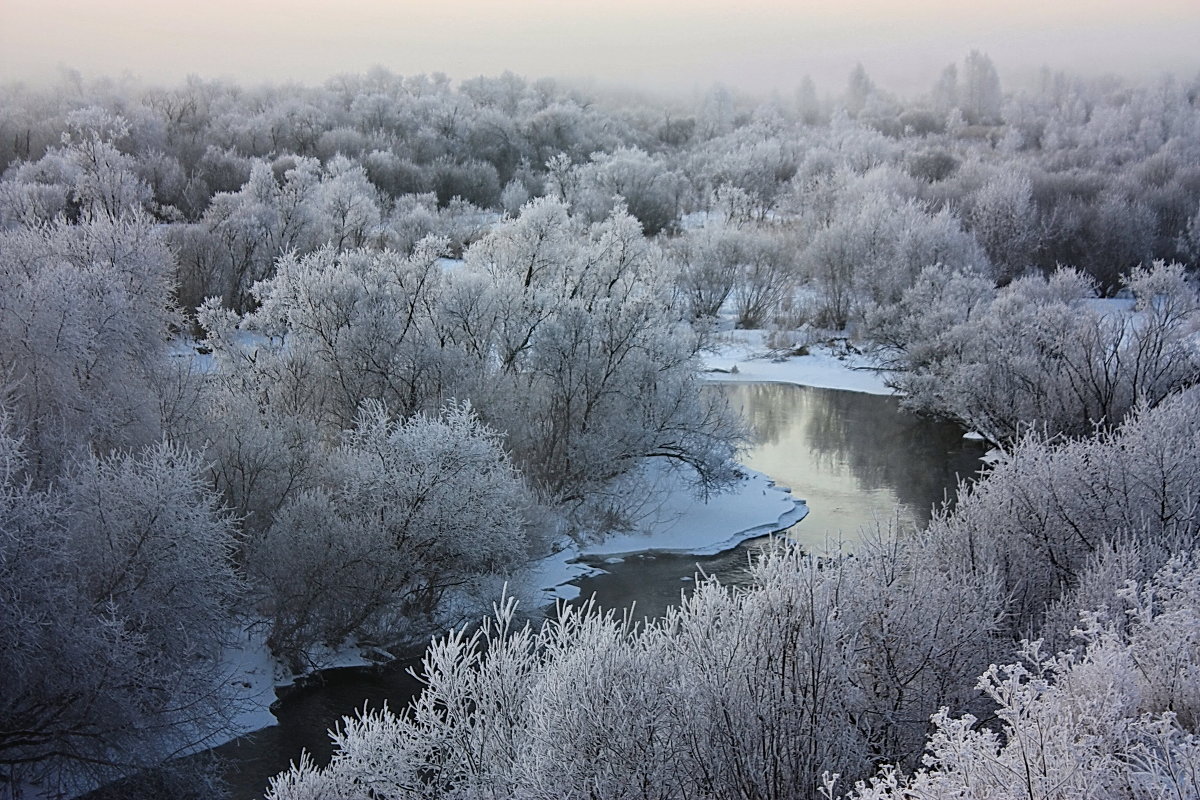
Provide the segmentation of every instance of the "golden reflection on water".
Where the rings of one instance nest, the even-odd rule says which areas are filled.
[[[879,525],[922,526],[928,522],[933,505],[943,499],[946,487],[977,471],[983,450],[978,444],[962,440],[962,431],[955,426],[918,417],[901,411],[896,398],[778,384],[720,384],[720,388],[752,427],[754,442],[741,459],[746,466],[764,473],[809,503],[809,516],[791,531],[793,536],[817,553],[835,549],[840,539],[850,551],[865,533]]]

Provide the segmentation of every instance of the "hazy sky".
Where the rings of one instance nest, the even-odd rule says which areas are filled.
[[[1005,79],[1043,66],[1143,76],[1169,70],[1189,77],[1200,70],[1200,0],[686,0],[342,0],[210,0],[184,3],[173,0],[0,0],[0,82],[53,75],[61,65],[78,69],[84,76],[133,74],[154,82],[174,82],[189,74],[234,78],[242,82],[322,81],[332,75],[381,65],[401,74],[441,71],[456,79],[511,70],[527,76],[594,77],[603,82],[658,88],[704,88],[717,81],[747,89],[791,91],[805,73],[814,77],[820,91],[841,91],[855,62],[861,62],[878,85],[902,92],[925,90],[943,66],[978,48],[989,54]]]

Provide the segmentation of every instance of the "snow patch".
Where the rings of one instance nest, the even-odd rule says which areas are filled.
[[[1004,460],[1005,454],[1003,451],[997,448],[991,448],[979,459],[984,463],[990,466],[1000,463]]]
[[[579,562],[580,553],[574,544],[564,542],[562,547],[551,555],[536,562],[527,569],[526,574],[528,585],[534,594],[547,606],[559,601],[574,601],[580,594],[581,590],[571,582],[586,577],[602,573],[602,571]]]
[[[231,699],[231,712],[228,729],[207,737],[188,752],[216,747],[233,739],[277,724],[277,719],[271,709],[278,696],[277,690],[292,684],[303,676],[290,674],[270,653],[266,642],[268,623],[262,620],[234,630],[222,656],[221,667]],[[393,657],[384,651],[376,651],[377,659],[373,660],[357,645],[349,642],[341,647],[320,649],[309,654],[312,661],[312,672],[333,668],[370,666],[385,656],[387,661]]]
[[[807,505],[778,487],[762,473],[746,470],[746,475],[732,490],[706,499],[695,497],[681,476],[662,475],[658,486],[661,502],[634,530],[608,536],[601,542],[580,546],[580,554],[586,556],[614,556],[649,551],[656,551],[695,555],[712,555],[732,548],[744,541],[788,528],[801,520],[808,512]]]
[[[793,355],[770,348],[766,343],[768,332],[761,330],[733,330],[722,334],[717,349],[703,356],[703,368],[708,379],[714,381],[775,382],[880,395],[894,395],[894,390],[886,385],[883,373],[869,357],[858,353],[840,351],[828,345],[816,344],[807,347],[808,355]]]
[[[536,563],[528,573],[531,588],[539,591],[545,603],[577,598],[580,590],[569,582],[604,571],[579,562],[582,557],[603,558],[604,563],[619,563],[625,556],[636,553],[667,552],[695,555],[710,555],[730,549],[745,541],[785,529],[799,522],[809,512],[806,503],[777,486],[762,473],[743,469],[744,477],[726,492],[701,498],[694,494],[686,476],[674,470],[646,470],[647,480],[652,481],[654,505],[645,510],[632,530],[611,535],[598,543],[570,543],[549,557]]]
[[[220,740],[206,743],[206,747],[216,746],[238,736],[275,725],[277,721],[269,707],[277,698],[275,690],[282,677],[281,667],[271,656],[266,643],[267,625],[259,624],[235,631],[233,642],[224,650],[222,662],[224,672],[229,676],[227,683],[233,695],[235,709],[229,734]]]

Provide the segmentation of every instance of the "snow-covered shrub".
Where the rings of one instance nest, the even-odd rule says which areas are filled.
[[[1170,397],[1156,408],[1139,410],[1119,428],[1085,440],[1063,440],[1032,435],[1021,439],[984,480],[961,489],[955,508],[934,518],[930,530],[960,570],[996,569],[1013,602],[1010,624],[1017,633],[1034,629],[1047,605],[1090,574],[1096,579],[1118,580],[1116,588],[1089,584],[1080,597],[1102,597],[1118,589],[1120,580],[1141,578],[1178,551],[1194,548],[1200,540],[1200,407],[1196,388]],[[1061,623],[1052,634],[1061,642]],[[1068,619],[1080,608],[1065,609]],[[1144,570],[1123,574],[1122,568]]]
[[[269,607],[272,626],[268,641],[275,653],[296,657],[314,644],[338,645],[350,634],[388,635],[436,611],[444,593],[486,575],[508,572],[526,558],[521,513],[526,500],[523,483],[513,470],[495,432],[483,426],[469,406],[450,406],[439,418],[418,415],[397,423],[380,403],[366,403],[342,443],[324,462],[310,489],[294,493],[275,514],[272,526],[248,545],[247,567]]]
[[[869,782],[859,783],[849,796],[855,800],[886,800],[890,798],[1028,798],[1075,797],[1136,798],[1189,797],[1200,795],[1200,740],[1197,736],[1200,675],[1200,561],[1194,551],[1172,559],[1150,581],[1129,583],[1121,593],[1128,605],[1128,620],[1114,620],[1105,607],[1084,614],[1077,633],[1082,646],[1048,656],[1038,642],[1024,643],[1017,663],[987,669],[978,685],[996,705],[997,725],[984,725],[971,714],[953,718],[945,707],[935,715],[923,769],[909,776],[887,766]],[[826,782],[824,793],[832,797],[832,783]]]
[[[0,665],[6,680],[0,699],[0,762],[23,777],[57,780],[89,773],[107,778],[131,767],[150,765],[225,728],[232,707],[219,657],[241,587],[231,562],[235,529],[202,479],[198,457],[165,443],[137,454],[80,460],[45,491],[34,490],[25,477],[22,445],[6,411],[0,417],[0,639]]]
[[[867,734],[869,755],[873,762],[887,761],[916,766],[927,730],[924,721],[930,711],[942,705],[971,708],[980,706],[972,685],[974,677],[996,657],[1003,646],[1008,603],[1004,586],[995,570],[984,567],[969,572],[947,554],[940,536],[930,532],[880,533],[868,537],[838,569],[841,586],[838,613],[851,619],[857,638],[851,681],[861,690],[865,703],[857,724]]]
[[[1060,270],[1048,278],[1024,277],[997,291],[945,269],[928,269],[895,307],[880,309],[870,321],[874,336],[883,343],[895,386],[903,392],[910,407],[951,415],[997,442],[1011,442],[1028,429],[1077,436],[1090,434],[1096,425],[1117,425],[1139,403],[1157,404],[1177,389],[1200,381],[1200,350],[1195,343],[1200,297],[1180,264],[1159,264],[1133,272],[1127,283],[1138,302],[1133,312],[1096,306],[1094,283],[1075,270]]]

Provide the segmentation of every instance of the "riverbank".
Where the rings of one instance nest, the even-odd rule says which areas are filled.
[[[656,552],[705,556],[728,550],[745,541],[788,528],[803,519],[810,511],[803,498],[794,497],[786,487],[778,487],[764,474],[744,468],[742,479],[727,492],[705,498],[696,497],[685,476],[668,470],[647,470],[645,477],[652,487],[645,494],[655,499],[643,505],[631,530],[609,535],[601,541],[582,544],[564,540],[557,551],[533,564],[526,572],[524,597],[541,606],[578,597],[580,589],[571,582],[605,572],[597,563],[615,563],[634,554]],[[884,395],[892,393],[869,359],[846,348],[815,345],[805,355],[785,354],[766,346],[767,332],[733,330],[722,333],[719,348],[704,357],[705,378],[712,381],[775,382]],[[233,732],[207,743],[211,745],[277,724],[271,709],[278,692],[304,676],[287,675],[267,652],[262,627],[250,625],[236,631],[224,662],[237,707]],[[318,655],[313,670],[378,664],[378,654],[350,646]]]
[[[812,344],[799,348],[779,348],[768,345],[770,332],[762,330],[731,330],[719,334],[715,348],[703,355],[702,362],[706,377],[712,381],[773,382],[890,396],[896,392],[885,383],[885,374],[872,359],[860,352],[844,339]]]
[[[580,590],[570,582],[586,577],[602,574],[603,570],[583,562],[603,557],[619,561],[622,557],[637,553],[656,552],[696,555],[710,555],[730,549],[745,541],[789,528],[807,516],[808,508],[804,500],[793,497],[789,489],[777,486],[762,473],[744,469],[742,479],[727,491],[704,498],[696,496],[686,478],[677,472],[647,470],[652,487],[648,494],[655,499],[653,506],[643,508],[641,516],[631,530],[615,533],[593,543],[562,542],[557,552],[533,565],[528,571],[528,584],[542,604],[575,599]]]
[[[660,498],[660,512],[640,521],[633,530],[610,535],[594,545],[562,541],[560,550],[530,568],[530,585],[545,603],[578,597],[579,589],[571,582],[604,573],[601,569],[582,562],[604,556],[616,559],[636,553],[657,552],[709,555],[728,550],[745,541],[788,528],[803,519],[809,511],[804,499],[793,498],[788,488],[778,487],[765,475],[745,468],[745,479],[725,493],[708,498],[696,498],[685,480],[675,476],[649,477],[657,482],[651,493]],[[882,395],[894,394],[874,362],[845,342],[815,344],[802,349],[782,350],[768,346],[769,331],[728,329],[719,334],[716,348],[703,354],[702,367],[707,381],[744,383],[769,382]]]

